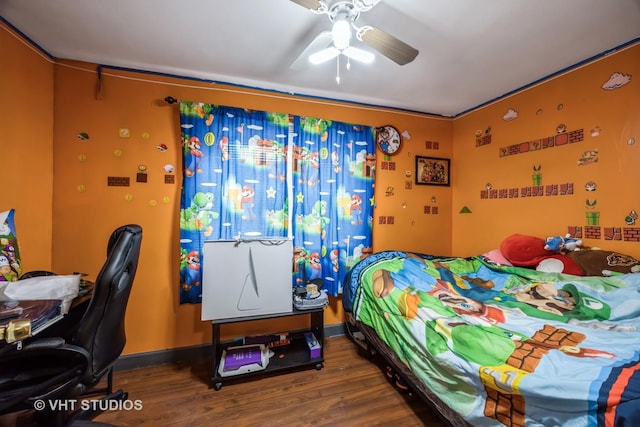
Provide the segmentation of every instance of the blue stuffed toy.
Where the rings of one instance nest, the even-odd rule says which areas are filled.
[[[581,239],[577,239],[571,238],[571,236],[568,232],[565,237],[557,236],[547,237],[545,243],[544,249],[560,253],[574,251],[579,250],[583,243]]]

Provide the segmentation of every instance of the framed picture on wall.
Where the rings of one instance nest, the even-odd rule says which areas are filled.
[[[420,156],[416,156],[415,161],[415,181],[416,185],[433,185],[450,186],[450,159],[430,157]]]

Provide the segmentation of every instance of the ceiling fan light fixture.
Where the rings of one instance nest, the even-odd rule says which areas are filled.
[[[328,61],[338,56],[341,52],[335,47],[332,46],[325,49],[319,50],[321,51],[316,52],[309,56],[309,62],[313,64],[313,65],[317,65]]]
[[[366,64],[369,64],[373,62],[375,58],[374,54],[365,50],[349,46],[342,53],[348,57],[348,58],[353,59]]]
[[[333,44],[338,50],[342,50],[346,49],[349,45],[351,38],[352,34],[351,27],[350,23],[345,19],[337,19],[333,24],[331,34],[332,32]]]

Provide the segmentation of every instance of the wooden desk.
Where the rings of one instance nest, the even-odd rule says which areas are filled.
[[[22,316],[15,319],[7,319],[4,321],[0,321],[0,328],[7,326],[10,320],[16,320],[20,318],[35,319],[39,316],[44,315],[46,310],[46,317],[36,321],[34,320],[31,325],[31,335],[45,336],[49,337],[56,336],[65,338],[67,341],[74,335],[92,296],[94,283],[82,280],[80,289],[82,293],[72,301],[69,311],[66,315],[60,314],[61,300],[20,301],[20,305],[26,308]],[[7,345],[4,338],[0,340],[0,345]],[[57,315],[54,315],[54,311],[57,307]],[[59,301],[57,305],[53,301]]]
[[[86,281],[82,280],[80,290],[87,290],[87,292],[80,295],[73,300],[68,313],[59,320],[42,331],[37,335],[40,337],[61,337],[65,339],[65,341],[69,342],[75,334],[86,311],[93,294],[94,282]]]
[[[72,309],[89,301],[92,296],[95,283],[94,282],[82,279],[80,283],[80,292],[78,296],[72,301],[71,308]]]

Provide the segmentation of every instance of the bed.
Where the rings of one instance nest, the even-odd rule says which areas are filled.
[[[582,276],[538,271],[531,268],[497,264],[482,256],[460,258],[392,251],[373,253],[357,263],[345,280],[342,299],[351,327],[355,326],[365,339],[408,382],[410,387],[452,425],[495,426],[640,426],[640,274],[633,273],[611,276]]]

